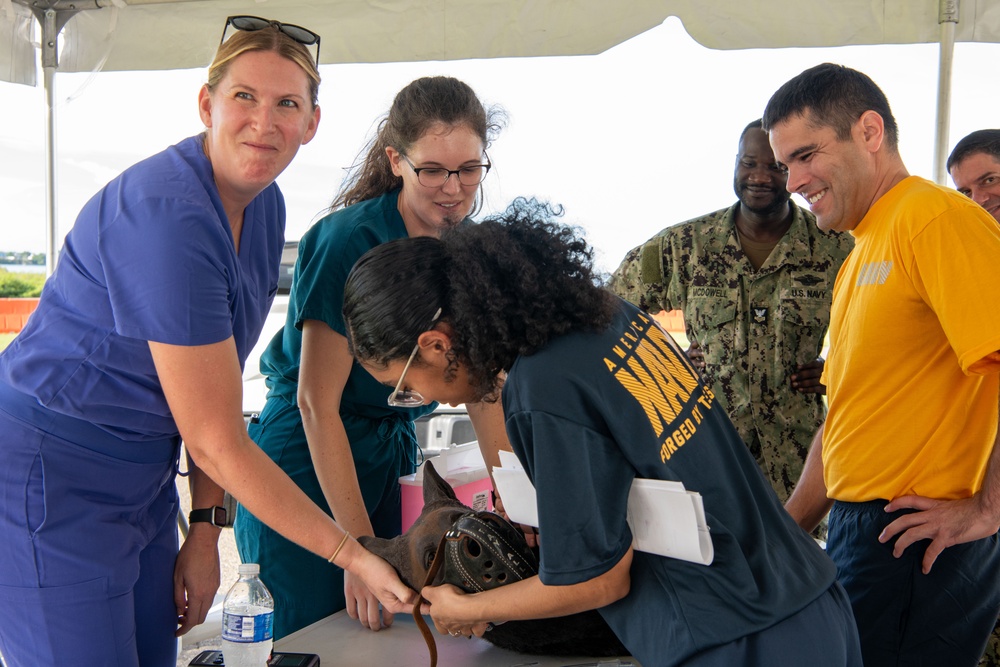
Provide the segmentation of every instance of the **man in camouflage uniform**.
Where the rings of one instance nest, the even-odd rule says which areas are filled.
[[[819,382],[823,362],[820,356],[827,328],[834,281],[841,264],[854,245],[851,235],[819,231],[811,214],[792,203],[785,188],[787,176],[777,164],[759,119],[746,127],[740,139],[733,183],[738,200],[733,206],[666,229],[641,246],[630,251],[612,278],[612,290],[650,312],[678,309],[684,312],[686,333],[693,346],[689,354],[723,405],[781,501],[786,501],[801,473],[811,440],[825,417],[824,388]]]

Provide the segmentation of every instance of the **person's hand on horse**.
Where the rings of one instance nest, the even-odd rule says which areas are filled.
[[[444,584],[439,586],[429,586],[422,589],[421,595],[430,602],[429,612],[436,628],[440,634],[447,634],[451,636],[480,637],[492,627],[491,623],[477,619],[472,614],[472,596],[466,594],[459,588],[450,584]]]
[[[382,628],[391,626],[393,621],[393,614],[388,611],[380,611],[380,604],[378,598],[368,589],[363,580],[347,571],[344,577],[344,591],[347,613],[351,618],[360,621],[361,625],[377,632]]]
[[[344,587],[348,613],[350,617],[360,621],[362,625],[375,631],[391,626],[395,613],[409,613],[417,599],[417,593],[403,583],[394,568],[380,557],[359,546],[359,554],[346,566]]]

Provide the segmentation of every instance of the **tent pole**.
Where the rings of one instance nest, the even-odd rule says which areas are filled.
[[[46,112],[45,116],[46,130],[45,140],[46,164],[46,275],[50,276],[55,269],[56,255],[56,226],[55,130],[54,82],[58,64],[58,35],[68,20],[80,10],[74,6],[67,9],[56,9],[52,3],[34,2],[30,8],[41,27],[41,57],[43,73],[43,83],[46,101]]]
[[[46,126],[45,143],[46,161],[45,165],[46,175],[45,185],[46,219],[45,247],[46,257],[46,276],[51,276],[55,269],[56,255],[56,223],[55,140],[54,92],[55,66],[43,66],[43,81],[46,103],[45,122]]]
[[[941,185],[946,185],[946,163],[949,140],[952,73],[956,26],[959,20],[959,0],[939,0],[939,23],[941,27],[939,63],[939,73],[934,162],[934,181]]]

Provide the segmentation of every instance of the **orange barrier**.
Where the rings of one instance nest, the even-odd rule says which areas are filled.
[[[678,310],[660,311],[653,315],[654,319],[665,329],[673,335],[685,333],[685,325],[682,311]]]
[[[0,298],[0,333],[19,333],[26,323],[29,316],[35,309],[38,303],[39,298]],[[683,312],[679,310],[661,311],[655,314],[654,318],[671,334],[684,334],[685,330]]]
[[[38,305],[39,298],[0,298],[0,333],[17,333],[21,331],[25,325],[28,318]]]

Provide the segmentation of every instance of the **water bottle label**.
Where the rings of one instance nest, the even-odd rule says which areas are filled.
[[[222,638],[227,641],[239,643],[251,643],[271,640],[273,635],[273,612],[268,612],[256,615],[243,615],[223,613],[223,629]]]

